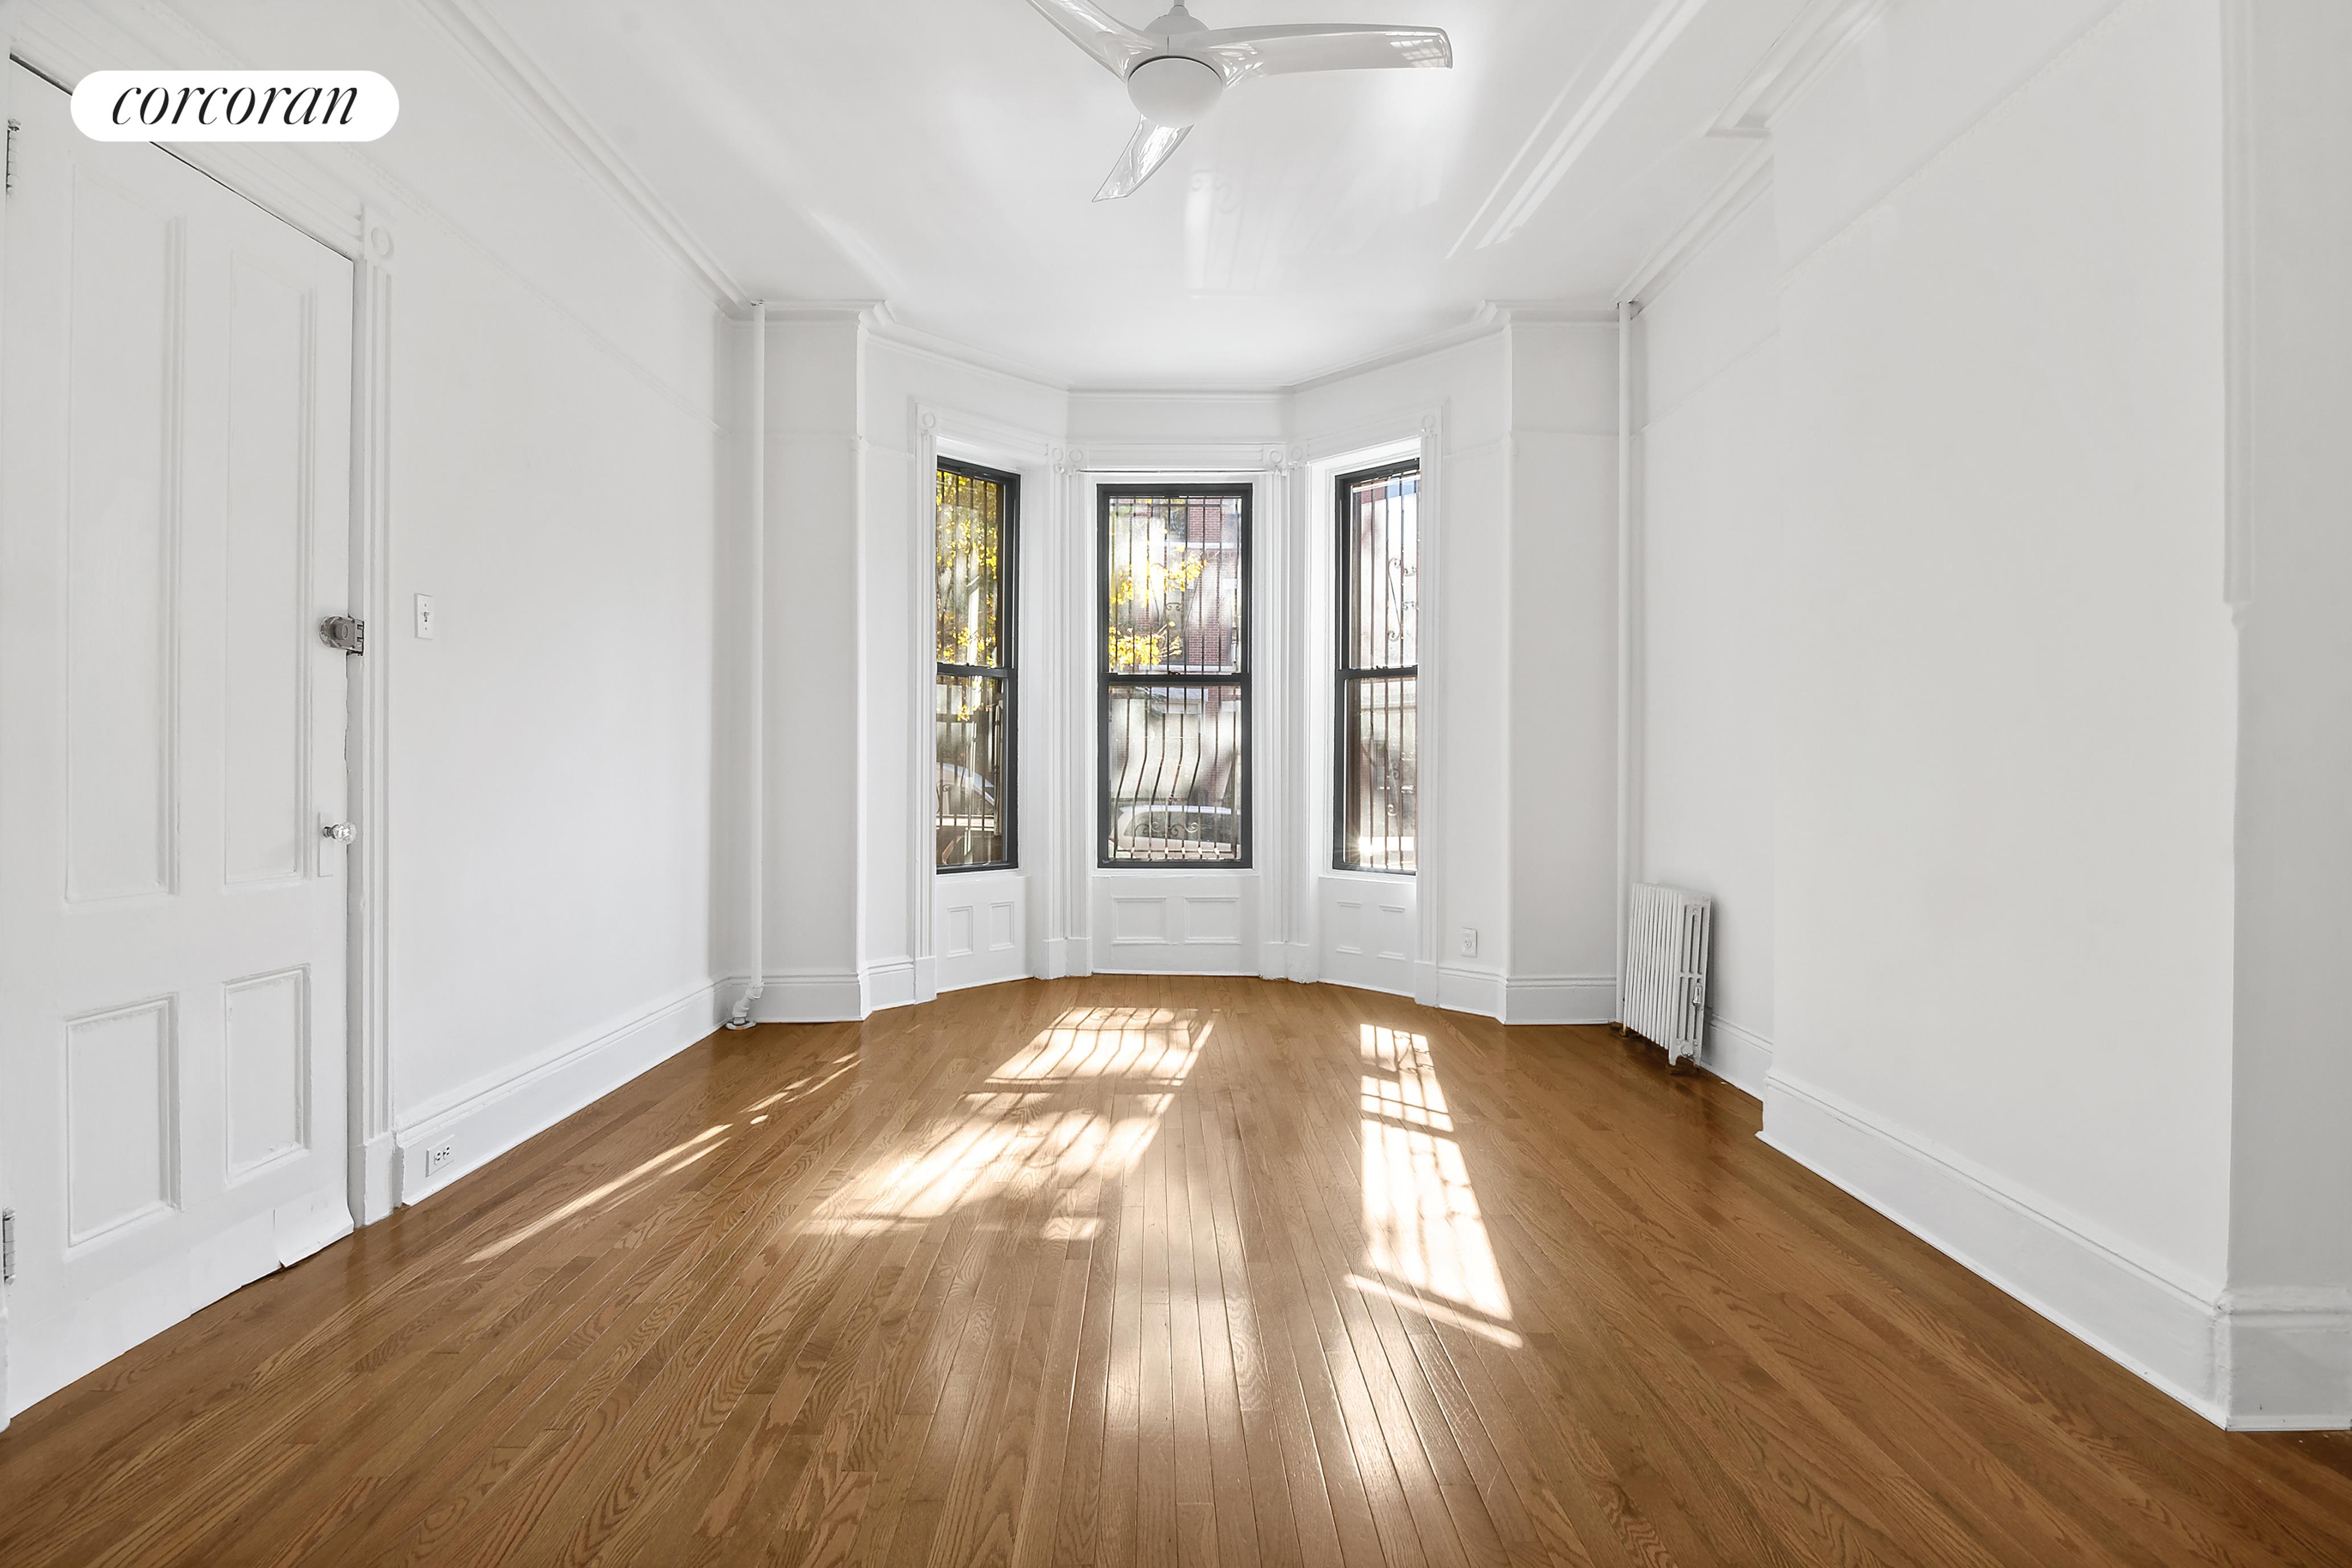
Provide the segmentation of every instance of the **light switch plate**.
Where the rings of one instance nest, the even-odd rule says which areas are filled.
[[[421,593],[415,595],[415,636],[421,639],[433,639],[436,635],[436,612],[435,602],[432,595]]]

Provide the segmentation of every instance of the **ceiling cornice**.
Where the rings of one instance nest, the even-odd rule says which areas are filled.
[[[1528,222],[1709,0],[1661,0],[1650,16],[1592,88],[1581,100],[1572,97],[1573,84],[1554,100],[1448,254],[1449,259],[1471,248],[1486,248],[1508,240]]]
[[[1700,204],[1686,221],[1664,239],[1634,270],[1619,291],[1619,299],[1643,306],[1663,291],[1699,251],[1769,188],[1772,175],[1772,149],[1768,142],[1754,147]]]
[[[1778,116],[1878,20],[1894,0],[1813,0],[1779,37],[1709,129],[1712,136],[1766,137]]]
[[[1370,357],[1347,363],[1278,389],[1287,395],[1297,395],[1482,340],[1515,325],[1614,325],[1618,319],[1612,308],[1575,301],[1489,300],[1482,303],[1468,321]]]
[[[415,0],[418,5],[526,118],[532,122],[667,253],[698,280],[719,308],[734,314],[751,303],[750,297],[653,189],[511,37],[473,0]]]

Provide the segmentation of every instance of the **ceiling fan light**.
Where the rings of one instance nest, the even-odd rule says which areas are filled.
[[[1128,72],[1127,85],[1131,102],[1141,116],[1155,124],[1173,128],[1192,127],[1215,104],[1223,89],[1223,79],[1214,68],[1186,56],[1168,55],[1144,60]]]

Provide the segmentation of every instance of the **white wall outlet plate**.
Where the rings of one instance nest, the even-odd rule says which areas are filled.
[[[1460,928],[1459,938],[1459,954],[1464,957],[1475,957],[1477,950],[1477,933],[1475,928]]]
[[[453,1161],[455,1150],[453,1142],[445,1142],[430,1147],[425,1153],[425,1175],[429,1178],[438,1173]]]

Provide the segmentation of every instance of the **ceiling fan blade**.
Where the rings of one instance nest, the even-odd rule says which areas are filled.
[[[1450,38],[1443,29],[1371,25],[1321,25],[1213,29],[1192,35],[1183,39],[1184,51],[1215,63],[1230,83],[1251,77],[1342,69],[1378,68],[1446,68],[1454,64]]]
[[[1097,202],[1124,198],[1135,191],[1172,155],[1189,133],[1191,127],[1164,127],[1141,120],[1119,160],[1093,199]]]
[[[1029,0],[1034,8],[1100,64],[1114,73],[1124,78],[1128,66],[1139,56],[1157,51],[1160,46],[1153,40],[1125,26],[1090,0]]]

